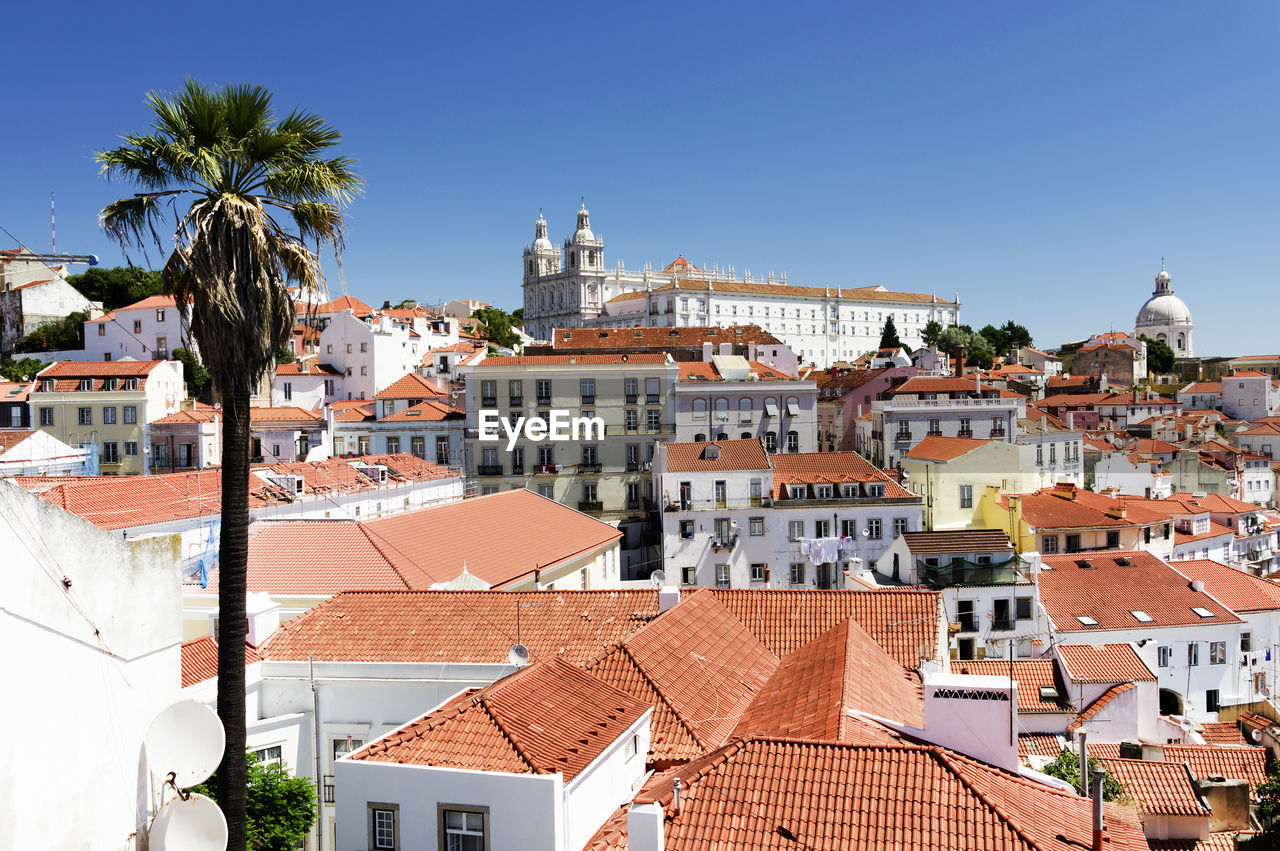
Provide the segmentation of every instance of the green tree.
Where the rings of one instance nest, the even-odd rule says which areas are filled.
[[[184,365],[184,380],[189,397],[203,401],[209,401],[203,394],[210,381],[209,373],[195,352],[183,346],[174,350],[173,357]]]
[[[92,267],[83,273],[68,277],[68,282],[88,299],[102,303],[103,309],[108,311],[134,303],[149,296],[165,293],[162,273],[131,266],[119,267]]]
[[[15,361],[9,357],[0,362],[0,375],[7,380],[17,382],[24,382],[32,380],[41,369],[45,368],[48,364],[36,358],[27,358]]]
[[[978,330],[978,333],[988,342],[991,352],[1003,354],[1008,351],[1009,343],[1009,337],[1003,330],[989,324]]]
[[[1148,371],[1158,374],[1171,372],[1174,367],[1175,353],[1167,343],[1143,336],[1139,338],[1147,344]]]
[[[944,329],[940,322],[931,318],[926,324],[922,332],[922,339],[923,343],[927,348],[938,344]]]
[[[282,364],[293,363],[296,359],[291,346],[287,344],[277,349],[274,354],[274,360],[276,364]]]
[[[982,334],[975,332],[967,325],[954,325],[946,328],[939,337],[938,345],[940,350],[954,355],[959,346],[963,346],[965,350],[965,365],[989,369],[994,361],[990,342]]]
[[[1042,773],[1069,782],[1078,790],[1080,789],[1079,752],[1071,747],[1061,752],[1057,758],[1041,769]],[[1118,780],[1108,773],[1103,778],[1103,801],[1119,801],[1124,799],[1125,795],[1124,787]],[[1095,769],[1104,767],[1096,757],[1089,756],[1088,761],[1090,776]]]
[[[226,750],[219,769],[218,798],[228,820],[230,849],[246,847],[245,672],[249,467],[249,397],[254,386],[292,335],[296,315],[287,284],[317,287],[323,281],[317,256],[305,246],[323,243],[342,249],[343,207],[363,186],[349,158],[328,156],[342,135],[316,115],[297,110],[277,119],[269,92],[260,86],[228,85],[215,90],[190,79],[176,94],[149,93],[146,100],[155,117],[146,135],[125,135],[122,146],[96,154],[105,176],[124,180],[139,190],[106,206],[99,217],[106,233],[126,248],[150,245],[170,209],[179,204],[172,251],[163,269],[164,282],[178,304],[191,306],[190,330],[200,349],[223,414],[219,599],[218,713],[226,729]]]
[[[488,341],[494,345],[507,348],[515,348],[519,342],[519,338],[512,329],[511,316],[499,308],[489,307],[481,307],[472,312],[472,316],[484,327]]]
[[[292,851],[301,845],[316,820],[316,789],[308,778],[293,777],[283,764],[262,765],[254,754],[246,753],[246,762],[248,782],[246,800],[246,851]],[[206,783],[192,790],[217,800],[217,772]]]
[[[1012,320],[1008,320],[1000,329],[1002,333],[1006,336],[1008,347],[1029,347],[1033,345],[1033,339],[1028,329],[1023,325],[1016,323]]]
[[[878,349],[895,349],[902,348],[903,346],[895,326],[892,314],[888,314],[883,328]]]
[[[510,314],[514,326],[523,327],[523,306],[514,310]]]
[[[84,324],[89,318],[88,311],[77,311],[57,321],[42,323],[15,343],[14,350],[19,353],[56,351],[63,350],[82,350],[84,346]]]

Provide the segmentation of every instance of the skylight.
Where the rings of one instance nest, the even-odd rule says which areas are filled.
[[[1131,610],[1131,614],[1139,621],[1145,623],[1151,622],[1154,620],[1147,612],[1140,610]]]
[[[1206,608],[1197,606],[1190,609],[1201,618],[1211,618],[1215,617],[1215,614]]]
[[[1098,622],[1092,616],[1076,616],[1076,618],[1083,626],[1097,626]]]

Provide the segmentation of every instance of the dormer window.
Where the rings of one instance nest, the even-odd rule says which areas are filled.
[[[816,491],[816,498],[821,499],[831,499],[833,494],[833,489],[832,485],[817,485],[815,489]]]
[[[858,494],[858,486],[855,484],[844,484],[842,487],[842,496],[845,498],[857,498]]]
[[[117,389],[118,385],[118,379],[114,378],[106,379],[105,389],[109,390],[113,390]]]
[[[138,390],[138,378],[126,378],[125,383],[124,390]]]
[[[867,483],[866,488],[867,496],[873,498],[884,498],[884,485],[881,483]]]
[[[91,391],[93,388],[93,379],[87,378],[81,378],[78,383],[78,390],[83,392],[86,391]]]
[[[41,382],[41,388],[42,392],[53,392],[56,388],[56,379],[43,379]]]
[[[803,485],[794,485],[789,488],[790,499],[801,500],[806,498],[807,487]]]

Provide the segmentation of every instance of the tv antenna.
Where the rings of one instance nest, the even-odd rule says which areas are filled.
[[[148,832],[149,846],[157,851],[222,851],[229,837],[225,816],[212,798],[188,790],[208,779],[221,760],[225,749],[225,730],[215,712],[205,704],[190,700],[181,700],[172,704],[157,714],[148,727],[144,742],[151,774],[162,779],[161,796],[165,786],[172,787],[177,795],[161,806]]]

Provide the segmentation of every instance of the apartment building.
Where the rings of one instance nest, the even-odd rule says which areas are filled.
[[[736,588],[840,588],[849,585],[848,576],[875,565],[893,540],[905,532],[922,529],[922,502],[855,453],[769,454],[759,438],[692,443],[671,443],[658,446],[653,469],[654,490],[661,504],[663,562],[667,570],[678,571],[680,584]]]
[[[197,347],[188,330],[190,307],[179,308],[172,295],[153,295],[129,305],[89,319],[84,324],[84,359],[110,361],[131,358],[138,360],[166,360],[172,357],[174,350],[184,347],[197,352]]]
[[[428,319],[417,310],[387,310],[367,312],[357,305],[323,316],[317,355],[321,363],[330,365],[341,373],[345,399],[370,399],[407,373],[415,371],[422,366],[424,357],[431,349],[459,342],[456,330],[451,331],[448,323]]]
[[[712,355],[709,361],[679,363],[678,378],[674,387],[676,440],[681,442],[738,439],[761,439],[767,452],[814,452],[817,448],[817,386],[813,381],[799,380],[764,364],[734,355]]]
[[[673,391],[679,367],[669,356],[658,354],[612,354],[604,355],[552,355],[487,358],[465,368],[466,384],[467,472],[475,478],[482,493],[522,487],[612,523],[624,532],[624,559],[639,559],[651,497],[648,469],[656,443],[675,437]],[[562,440],[521,429],[512,442],[500,426],[483,435],[479,417],[483,410],[508,420],[513,429],[520,420],[533,418],[551,424],[553,414],[576,420],[599,420],[604,430],[584,428]]]
[[[160,360],[126,361],[65,361],[52,364],[37,375],[35,387],[30,396],[34,423],[37,428],[70,445],[94,445],[100,460],[100,471],[105,474],[139,474],[149,471],[153,460],[150,424],[178,410],[186,395],[181,362]]]
[[[1026,417],[1026,397],[983,384],[977,376],[942,378],[917,376],[909,378],[884,393],[872,403],[871,420],[855,422],[855,449],[878,466],[893,467],[916,445],[927,436],[978,438],[1010,442],[1014,441],[1016,421]]]

